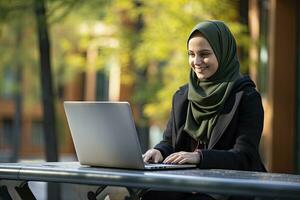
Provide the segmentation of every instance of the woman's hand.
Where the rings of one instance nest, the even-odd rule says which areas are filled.
[[[170,155],[163,161],[163,163],[172,164],[199,164],[200,160],[200,157],[198,152],[191,152],[179,151],[181,152],[177,152]]]
[[[147,151],[143,156],[143,158],[144,162],[151,163],[157,163],[162,162],[163,158],[161,152],[159,150],[155,149],[151,149]]]

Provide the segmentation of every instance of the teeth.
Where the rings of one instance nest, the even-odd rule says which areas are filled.
[[[197,70],[207,69],[208,68],[207,64],[206,66],[200,67],[195,67],[196,71]]]

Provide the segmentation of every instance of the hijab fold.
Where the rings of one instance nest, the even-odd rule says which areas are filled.
[[[184,129],[188,134],[196,140],[207,143],[210,137],[220,112],[223,108],[227,99],[232,91],[235,81],[240,77],[239,70],[239,62],[237,56],[236,43],[234,38],[227,26],[221,21],[207,21],[197,24],[192,31],[188,39],[187,44],[195,32],[199,32],[206,38],[213,50],[217,58],[219,66],[216,72],[212,76],[207,79],[200,81],[192,69],[190,72],[189,80],[188,101],[189,99],[186,121]]]

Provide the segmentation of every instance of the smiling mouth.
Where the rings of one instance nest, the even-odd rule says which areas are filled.
[[[205,70],[209,68],[208,67],[206,64],[206,66],[200,67],[194,67],[194,69],[196,72],[200,72],[200,73]]]
[[[203,65],[199,66],[194,66],[195,69],[205,69],[209,67],[208,65]]]

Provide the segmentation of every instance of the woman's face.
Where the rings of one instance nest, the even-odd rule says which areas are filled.
[[[188,47],[189,63],[199,80],[204,80],[212,76],[218,69],[219,65],[216,57],[208,41],[200,33],[196,33],[189,41],[188,43]]]

